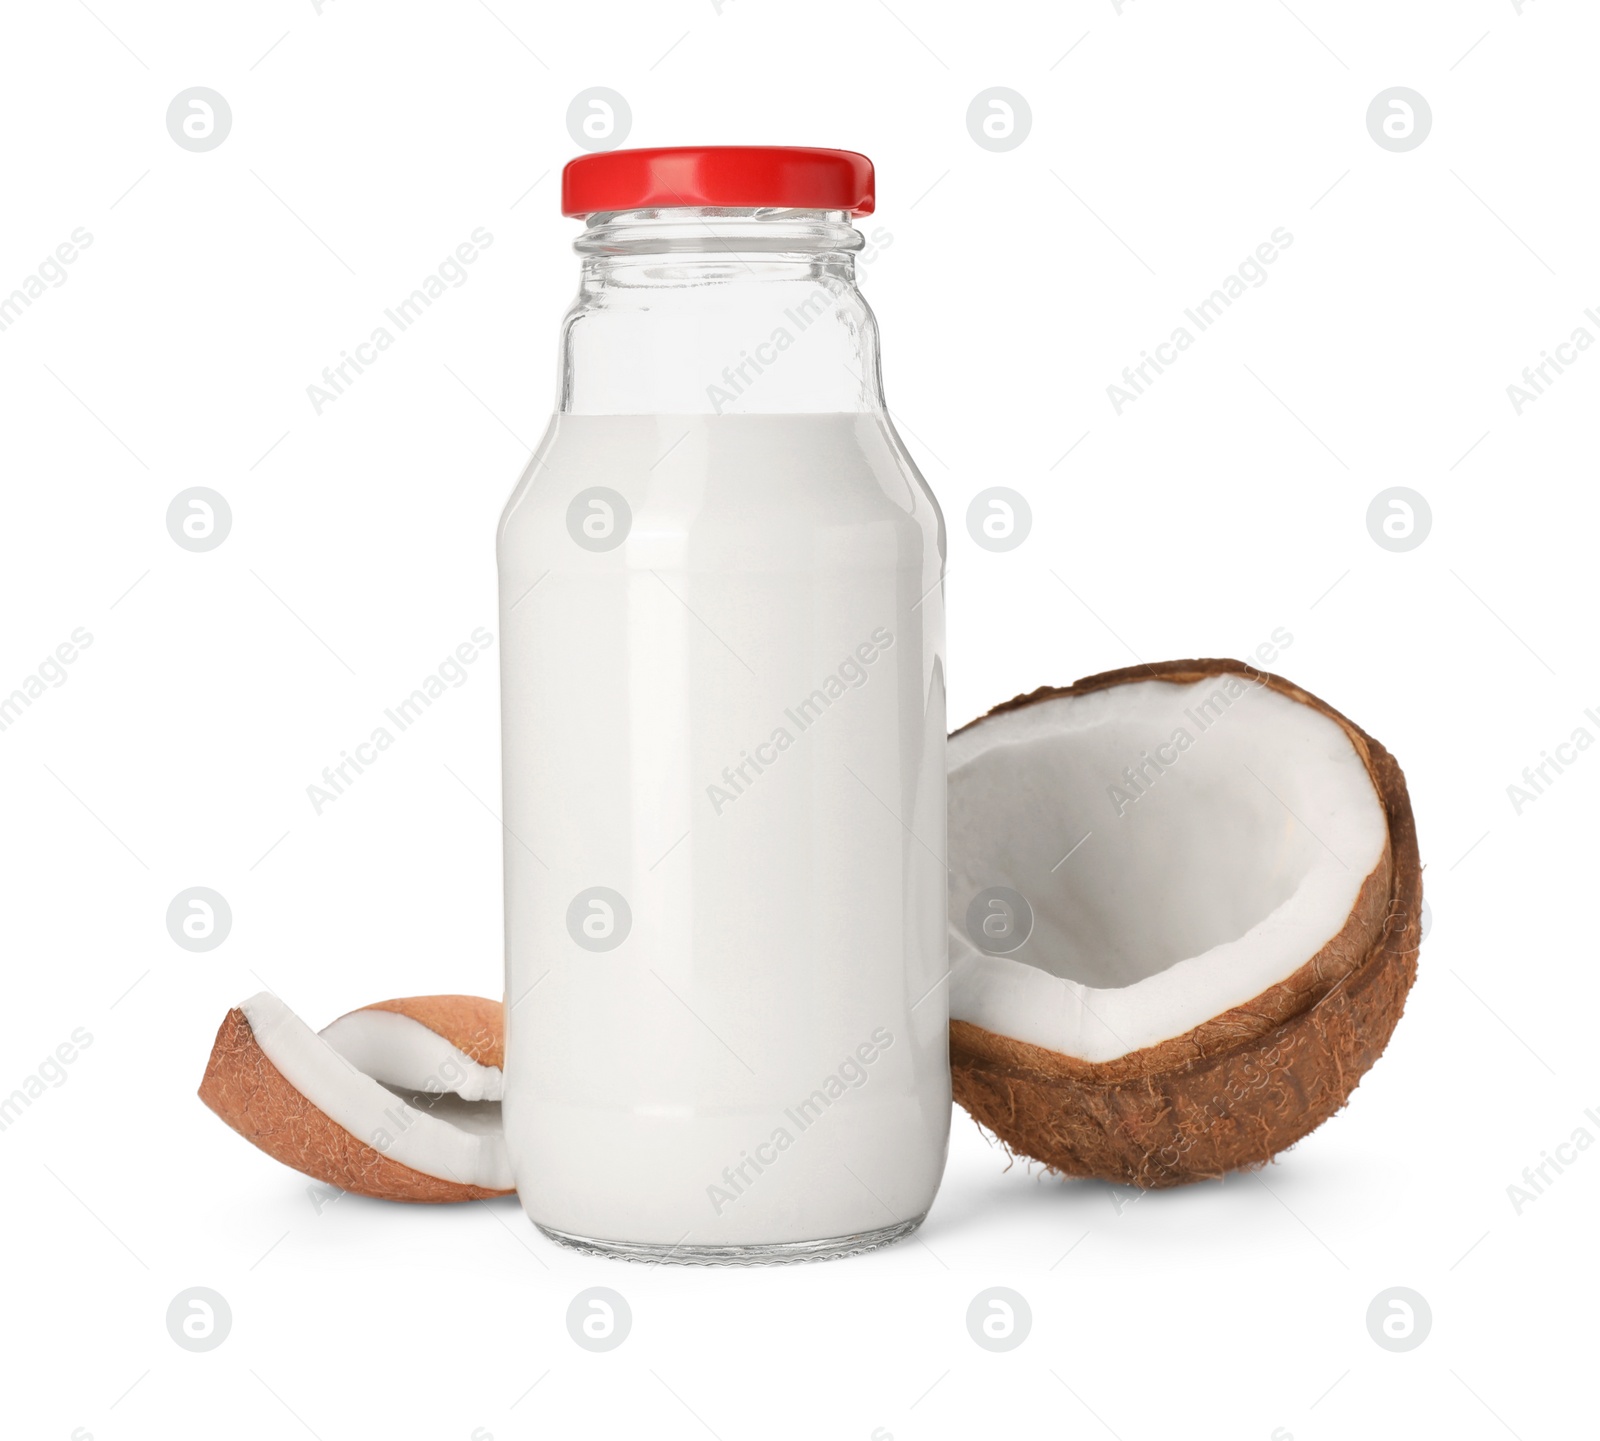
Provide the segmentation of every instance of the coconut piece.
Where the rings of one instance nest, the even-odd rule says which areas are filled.
[[[396,1080],[392,1088],[360,1069],[270,993],[262,992],[228,1013],[219,1030],[199,1091],[201,1099],[231,1127],[280,1162],[342,1189],[384,1199],[435,1202],[479,1199],[513,1190],[497,1100],[472,1099],[452,1087],[440,1066],[458,1071],[467,1090],[498,1090],[498,1069],[481,1064],[500,1055],[499,1037],[477,1038],[478,1023],[498,1027],[499,1003],[464,997],[429,997],[410,1016],[407,1002],[381,1002],[376,1012],[395,1020],[341,1026],[341,1040],[352,1049],[373,1048],[373,1036],[402,1037],[401,1056],[378,1067]],[[431,1048],[418,1032],[433,1036],[439,1044]],[[429,1021],[449,1030],[449,1039]]]
[[[951,1044],[954,1097],[1013,1149],[1064,1173],[1153,1189],[1262,1164],[1338,1110],[1388,1042],[1416,973],[1422,893],[1415,827],[1403,775],[1389,752],[1337,711],[1290,682],[1232,660],[1189,660],[1120,670],[1014,699],[955,734],[950,742]],[[1026,940],[974,943],[967,911],[989,886],[1020,892],[1033,912]]]
[[[503,1008],[500,1002],[469,996],[429,996],[379,1002],[338,1018],[319,1033],[346,1061],[385,1086],[408,1092],[452,1094],[466,1102],[501,1101],[503,1088]]]

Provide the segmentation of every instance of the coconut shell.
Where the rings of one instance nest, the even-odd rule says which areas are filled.
[[[242,1009],[229,1010],[218,1032],[198,1093],[201,1100],[236,1132],[281,1163],[342,1190],[386,1200],[436,1203],[474,1200],[511,1193],[434,1177],[391,1159],[352,1135],[293,1087],[262,1050]],[[426,997],[423,1012],[442,1020],[487,1020],[492,1009],[495,1032],[500,1028],[500,1003],[469,997]],[[411,1015],[411,1001],[389,1001],[377,1007]],[[451,1034],[415,1015],[475,1059],[481,1059]],[[500,1056],[499,1037],[483,1054]]]
[[[974,723],[1036,703],[1151,679],[1183,684],[1234,673],[1313,708],[1341,726],[1365,765],[1386,814],[1389,841],[1341,931],[1293,974],[1251,1001],[1178,1037],[1107,1062],[1089,1063],[954,1019],[950,1026],[954,1098],[1013,1150],[1063,1173],[1152,1190],[1260,1166],[1337,1112],[1388,1043],[1416,974],[1421,935],[1422,878],[1415,825],[1403,772],[1386,749],[1342,714],[1289,681],[1230,659],[1199,659],[1135,666],[1087,678],[1067,688],[1042,688],[997,707]]]
[[[433,1031],[480,1065],[503,1069],[504,1058],[503,1002],[480,997],[460,995],[436,995],[385,1000],[360,1008],[402,1014]]]

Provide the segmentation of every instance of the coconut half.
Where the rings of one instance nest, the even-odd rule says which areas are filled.
[[[198,1095],[231,1128],[284,1164],[346,1191],[392,1200],[434,1202],[469,1200],[510,1193],[513,1184],[501,1126],[503,1024],[501,1003],[468,996],[433,996],[381,1002],[340,1018],[317,1034],[269,992],[261,992],[228,1013],[219,1030]]]
[[[1188,660],[1120,670],[1014,699],[952,736],[949,748],[951,1043],[954,1096],[1011,1148],[1061,1172],[1152,1189],[1261,1164],[1337,1112],[1388,1041],[1416,972],[1422,893],[1415,828],[1402,772],[1387,750],[1338,712],[1292,683],[1232,660]]]

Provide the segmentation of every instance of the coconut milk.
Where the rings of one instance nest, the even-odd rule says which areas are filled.
[[[507,1142],[525,1211],[545,1230],[627,1251],[778,1247],[840,1241],[916,1221],[930,1205],[943,1165],[950,1113],[945,972],[945,726],[940,519],[932,498],[886,422],[873,413],[763,415],[557,415],[508,506],[500,530],[507,953]]]

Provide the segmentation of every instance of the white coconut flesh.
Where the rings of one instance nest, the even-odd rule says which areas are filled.
[[[503,1078],[500,1068],[481,1065],[431,1028],[403,1013],[367,1008],[347,1014],[322,1029],[319,1035],[356,1068],[388,1087],[410,1093],[450,1093],[465,1102],[501,1101]]]
[[[1243,676],[1221,675],[1186,684],[1144,680],[1037,702],[986,719],[953,737],[948,746],[951,1016],[1003,1035],[1089,1062],[1106,1062],[1184,1034],[1288,978],[1342,930],[1387,843],[1386,815],[1360,756],[1341,727],[1321,713]],[[1006,938],[975,944],[967,928],[972,899],[991,886],[1014,890],[1032,907],[1032,930],[1020,946],[1001,955]]]
[[[367,1012],[341,1018],[318,1035],[269,992],[259,993],[239,1005],[261,1050],[292,1087],[348,1133],[394,1161],[429,1176],[491,1190],[509,1190],[513,1184],[500,1121],[500,1070],[480,1065],[419,1022],[397,1014]]]

